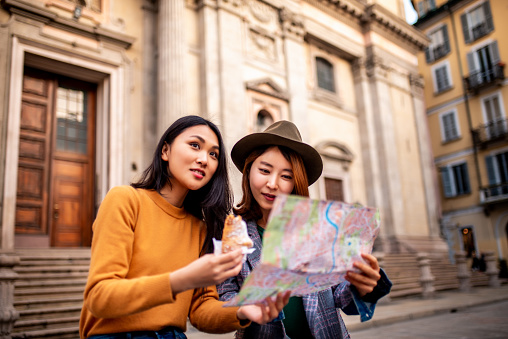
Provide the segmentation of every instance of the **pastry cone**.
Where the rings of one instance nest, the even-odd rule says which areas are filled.
[[[222,253],[226,253],[242,247],[249,248],[253,247],[253,241],[249,238],[246,225],[241,216],[228,215],[225,221],[222,240]]]

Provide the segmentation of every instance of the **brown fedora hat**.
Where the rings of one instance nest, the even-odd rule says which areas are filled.
[[[319,177],[322,173],[323,165],[321,157],[317,151],[311,146],[303,142],[300,134],[295,124],[289,121],[282,120],[276,122],[268,127],[263,132],[255,133],[246,136],[239,140],[234,146],[231,152],[232,159],[236,167],[242,172],[246,159],[251,152],[257,148],[263,146],[281,146],[286,147],[294,151],[301,156],[308,176],[309,185],[313,184]]]

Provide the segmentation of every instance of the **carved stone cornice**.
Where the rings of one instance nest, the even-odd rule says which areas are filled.
[[[428,45],[429,41],[426,35],[391,12],[378,4],[369,4],[365,1],[359,0],[304,0],[325,11],[329,12],[337,18],[342,20],[347,19],[352,20],[357,24],[368,29],[369,25],[377,25],[391,32],[402,40],[409,42],[419,50],[423,50]]]
[[[99,41],[108,43],[119,46],[125,49],[129,48],[135,40],[133,37],[98,26],[100,25],[93,26],[82,23],[78,21],[58,16],[57,14],[43,7],[37,6],[24,1],[14,0],[2,0],[2,6],[9,11],[20,16],[27,17],[42,22],[47,25],[69,32],[76,34]]]
[[[377,4],[373,4],[366,7],[365,13],[362,19],[365,23],[372,24],[377,24],[390,31],[394,34],[416,46],[420,51],[427,47],[429,40],[426,35],[415,28],[383,7]]]
[[[305,33],[305,27],[303,22],[303,18],[299,15],[290,11],[284,7],[280,11],[280,17],[282,24],[282,28],[284,36],[293,38],[299,40],[303,40]]]
[[[411,91],[414,95],[422,96],[423,98],[424,90],[424,80],[422,75],[413,73],[409,73],[409,80]]]

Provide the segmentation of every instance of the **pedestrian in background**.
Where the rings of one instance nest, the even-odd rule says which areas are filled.
[[[211,252],[213,237],[220,238],[225,218],[230,209],[232,200],[228,180],[225,150],[220,132],[214,124],[198,116],[188,116],[179,119],[169,127],[159,141],[151,164],[143,173],[140,180],[129,186],[116,187],[110,190],[101,205],[94,223],[90,267],[80,322],[80,338],[104,339],[109,338],[185,338],[187,319],[198,329],[205,332],[224,333],[247,326],[252,321],[262,324],[276,317],[287,302],[289,294],[279,294],[275,301],[268,297],[264,304],[227,308],[219,301],[215,285],[237,274],[241,268],[242,255],[240,250],[222,255],[206,254]]]
[[[315,182],[321,174],[323,166],[319,153],[310,145],[303,143],[297,127],[289,121],[278,121],[267,128],[264,132],[251,134],[239,140],[234,146],[231,153],[232,159],[237,168],[243,173],[242,182],[243,198],[233,211],[246,221],[249,235],[253,241],[256,251],[249,255],[240,272],[237,276],[229,278],[218,286],[220,300],[230,300],[237,294],[245,280],[254,268],[261,262],[262,238],[273,203],[278,194],[294,194],[309,197],[308,186]],[[354,265],[361,273],[347,272],[346,281],[325,290],[300,297],[291,297],[289,302],[277,319],[265,325],[253,324],[236,332],[236,338],[265,338],[269,339],[288,338],[294,339],[303,338],[350,338],[340,314],[339,309],[349,315],[360,314],[363,321],[372,318],[376,302],[390,291],[391,283],[379,266],[376,258],[369,254],[361,254],[366,263],[357,262]]]

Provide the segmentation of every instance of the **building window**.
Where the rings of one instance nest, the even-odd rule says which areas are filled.
[[[488,196],[496,196],[501,195],[508,194],[508,152],[506,152],[485,157],[488,176],[489,181]]]
[[[484,115],[486,130],[487,137],[491,139],[503,136],[507,133],[506,119],[500,101],[502,100],[498,93],[496,94],[485,98],[482,100],[482,104],[484,111]]]
[[[420,17],[424,16],[427,13],[432,10],[436,9],[436,7],[435,0],[423,0],[419,2],[417,6],[418,10],[418,13]]]
[[[441,168],[441,172],[443,184],[444,194],[447,198],[466,194],[470,193],[469,175],[468,174],[467,163],[464,162],[459,164],[451,165]]]
[[[426,48],[425,53],[427,63],[430,63],[443,57],[450,52],[450,46],[447,28],[448,26],[444,25],[438,29],[439,30],[434,31],[428,35],[431,41],[428,48]]]
[[[497,78],[504,78],[503,69],[497,66],[500,60],[498,45],[497,41],[495,41],[485,46],[467,54],[467,59],[469,72],[468,83],[469,87],[475,88],[483,84],[487,84],[493,81]]]
[[[333,65],[329,61],[325,59],[320,57],[316,57],[316,67],[318,87],[335,93],[334,69]]]
[[[464,37],[466,43],[472,42],[486,35],[494,29],[493,22],[489,1],[487,1],[461,15],[461,20]]]
[[[452,111],[443,114],[440,116],[441,130],[442,138],[443,142],[451,141],[459,138],[460,134],[458,124],[457,111]]]
[[[325,186],[326,198],[327,200],[344,201],[344,196],[343,181],[339,179],[334,179],[325,177]]]
[[[263,131],[272,124],[274,123],[274,120],[272,116],[269,112],[265,110],[262,110],[258,112],[256,122],[256,132],[261,132]]]
[[[439,93],[451,88],[452,87],[451,82],[451,76],[449,66],[447,62],[443,63],[445,64],[441,64],[433,68],[433,76],[434,88],[436,89],[436,93]]]

